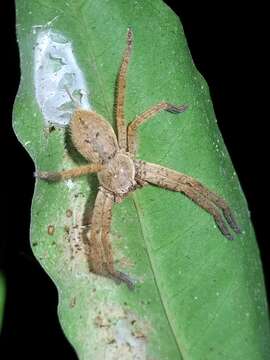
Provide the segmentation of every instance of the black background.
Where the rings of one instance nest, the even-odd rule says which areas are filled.
[[[246,3],[242,6],[238,1],[238,8],[226,1],[212,3],[204,2],[203,6],[194,1],[185,1],[185,5],[170,1],[166,1],[180,16],[194,61],[198,69],[208,82],[220,128],[247,198],[261,253],[266,277],[266,285],[269,290],[269,279],[267,275],[268,259],[267,232],[268,228],[266,206],[268,199],[267,155],[268,133],[267,129],[268,115],[266,111],[269,101],[264,94],[263,84],[267,84],[267,68],[263,62],[266,55],[266,42],[263,38],[266,28],[261,4],[256,1],[256,9]],[[11,1],[7,1],[1,11],[1,38],[0,49],[1,53],[0,84],[1,94],[0,99],[1,188],[2,192],[0,209],[1,213],[0,266],[5,275],[7,284],[7,297],[2,335],[0,339],[1,359],[17,359],[16,352],[20,351],[20,356],[30,359],[40,359],[55,358],[57,353],[64,359],[76,359],[75,354],[63,335],[57,319],[57,293],[54,286],[32,255],[29,244],[30,207],[34,183],[33,175],[34,167],[31,159],[14,136],[11,126],[11,112],[19,81],[19,59],[15,36],[14,7]]]

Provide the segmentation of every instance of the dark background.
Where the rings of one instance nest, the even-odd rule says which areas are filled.
[[[210,88],[218,123],[248,201],[252,219],[256,232],[266,276],[266,285],[269,290],[269,279],[266,272],[268,255],[267,234],[267,213],[265,209],[267,202],[268,178],[264,172],[267,167],[266,154],[268,139],[266,111],[269,101],[264,94],[263,87],[267,68],[263,63],[266,53],[266,42],[262,39],[265,32],[263,15],[264,11],[257,1],[256,9],[246,3],[238,8],[226,1],[220,1],[213,5],[209,1],[198,7],[198,2],[185,0],[185,5],[175,6],[176,2],[166,1],[177,13],[182,21],[193,59],[198,69],[207,81]],[[61,354],[62,359],[76,359],[75,353],[65,339],[58,322],[56,311],[57,303],[57,293],[55,287],[32,255],[29,244],[30,209],[34,183],[33,175],[34,167],[31,159],[14,136],[11,126],[11,112],[19,81],[19,59],[15,36],[14,7],[11,0],[1,10],[1,78],[0,114],[1,176],[2,188],[1,205],[1,226],[5,235],[0,240],[0,267],[6,276],[7,286],[7,297],[2,335],[0,339],[1,358],[6,359],[18,358],[15,354],[19,350],[20,356],[29,359],[40,359],[55,358],[56,354]]]

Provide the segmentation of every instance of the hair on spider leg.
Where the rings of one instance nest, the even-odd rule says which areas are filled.
[[[231,209],[223,209],[223,214],[227,222],[237,235],[242,233],[242,231],[236,221],[233,215],[230,210]]]
[[[166,111],[171,113],[176,114],[184,112],[188,109],[188,105],[182,105],[178,106],[170,104],[170,107],[167,108]]]
[[[214,218],[216,224],[222,234],[229,240],[234,240],[234,238],[232,234],[230,232],[226,224],[221,217],[219,218]]]
[[[126,274],[120,271],[116,271],[115,274],[108,274],[108,277],[112,279],[116,284],[125,283],[129,289],[130,290],[134,290],[135,288],[136,280],[132,279]]]

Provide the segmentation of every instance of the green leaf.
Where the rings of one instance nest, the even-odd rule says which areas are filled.
[[[149,186],[137,191],[114,208],[111,235],[117,268],[129,274],[137,283],[133,293],[124,285],[116,285],[113,281],[89,273],[84,244],[80,236],[83,223],[89,223],[98,183],[95,176],[54,184],[37,181],[32,208],[31,243],[35,255],[59,289],[59,317],[65,334],[76,350],[80,359],[254,359],[270,359],[269,342],[270,338],[263,279],[259,255],[245,199],[218,129],[207,85],[193,64],[179,19],[162,1],[100,0],[46,0],[16,1],[17,11],[17,30],[21,59],[22,78],[14,109],[14,127],[18,137],[33,159],[38,169],[55,171],[76,166],[85,162],[66,142],[67,130],[54,124],[66,123],[71,105],[66,98],[63,105],[57,95],[65,96],[64,85],[87,91],[82,100],[113,124],[115,83],[126,42],[127,27],[131,26],[134,34],[134,46],[128,74],[127,93],[125,107],[127,121],[154,104],[162,100],[177,104],[188,104],[188,110],[180,115],[162,113],[139,130],[139,158],[166,166],[193,176],[224,197],[230,204],[244,232],[233,241],[229,241],[220,234],[210,216],[181,194]]]
[[[1,272],[0,274],[0,330],[1,332],[3,318],[4,314],[5,294],[6,292],[5,285],[5,280]]]

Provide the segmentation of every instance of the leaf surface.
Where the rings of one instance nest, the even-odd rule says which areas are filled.
[[[4,313],[4,308],[6,292],[5,281],[4,277],[0,271],[0,333],[1,331],[2,325]]]
[[[63,86],[70,86],[85,105],[101,114],[114,126],[114,105],[115,83],[126,42],[127,27],[131,26],[134,34],[134,46],[128,74],[125,108],[127,122],[152,105],[162,100],[190,106],[186,112],[178,116],[164,112],[140,128],[138,158],[163,165],[193,176],[224,197],[230,204],[243,231],[234,241],[229,241],[220,234],[210,216],[181,194],[149,186],[139,190],[114,207],[111,235],[117,268],[127,273],[138,282],[133,293],[123,285],[117,285],[110,280],[89,273],[84,244],[80,235],[89,224],[98,185],[95,175],[55,184],[37,181],[32,206],[31,242],[34,253],[59,290],[59,317],[66,336],[76,350],[80,359],[254,359],[266,359],[270,358],[269,341],[269,329],[263,280],[260,259],[245,199],[218,128],[206,83],[193,64],[179,19],[162,1],[100,0],[73,1],[69,0],[46,0],[25,1],[16,1],[17,15],[17,31],[20,50],[22,76],[14,110],[14,128],[18,137],[33,159],[38,169],[53,171],[75,167],[86,162],[71,147],[65,125],[72,110]]]

